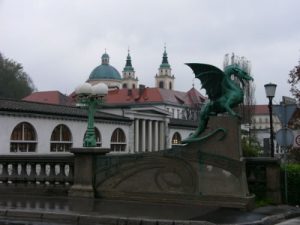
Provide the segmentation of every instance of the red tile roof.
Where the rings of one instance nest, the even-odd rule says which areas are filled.
[[[190,89],[188,92],[184,92],[164,89],[158,88],[147,88],[133,89],[121,89],[111,90],[106,97],[106,105],[123,105],[146,104],[172,104],[176,105],[197,106],[202,103],[207,99],[202,95],[194,88]],[[66,96],[57,91],[47,91],[45,92],[36,92],[24,98],[23,100],[37,102],[66,105],[74,104],[75,92],[68,96]]]
[[[64,105],[70,105],[71,103],[71,99],[67,96],[63,94],[58,91],[44,91],[40,92],[35,92],[28,96],[24,98],[23,99],[23,100],[33,102],[47,103],[51,104]]]
[[[203,103],[207,99],[203,96],[196,90],[191,89],[190,91],[186,92],[177,91],[158,88],[146,88],[142,89],[131,89],[133,90],[125,89],[119,89],[111,91],[110,90],[105,102],[109,105],[117,105],[148,104],[161,103],[168,104],[183,105],[187,105],[191,106],[195,104]]]
[[[254,115],[258,115],[269,114],[269,110],[268,105],[255,105],[254,111]]]

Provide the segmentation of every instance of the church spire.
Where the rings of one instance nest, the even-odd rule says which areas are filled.
[[[137,88],[138,83],[138,79],[139,78],[135,77],[135,73],[134,69],[132,65],[130,53],[130,51],[128,48],[128,54],[126,59],[126,63],[124,68],[122,72],[123,76],[122,85],[123,88],[127,88],[132,89]]]
[[[158,72],[158,74],[156,74],[155,79],[156,87],[161,88],[172,90],[173,90],[174,86],[174,79],[175,79],[174,75],[172,75],[171,67],[168,61],[168,58],[166,49],[166,45],[164,45],[164,51],[163,55],[162,62],[160,65]]]
[[[160,68],[170,68],[170,63],[169,65],[168,58],[166,49],[166,45],[165,43],[164,50],[161,66],[160,64]]]
[[[128,53],[125,66],[124,69],[124,71],[134,71],[134,67],[133,69],[131,60],[130,51],[128,48]]]

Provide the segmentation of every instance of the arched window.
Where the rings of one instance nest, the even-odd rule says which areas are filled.
[[[161,81],[159,83],[159,88],[164,88],[164,83],[165,82]]]
[[[134,83],[132,86],[132,89],[135,89],[136,87]]]
[[[169,89],[172,90],[172,82],[170,82],[169,85]]]
[[[53,152],[69,152],[71,147],[72,147],[72,136],[70,131],[68,127],[62,124],[56,126],[53,131],[51,136],[50,143],[50,151]]]
[[[30,124],[26,122],[22,122],[17,125],[12,132],[10,139],[10,152],[35,152],[36,150],[36,146],[37,142],[36,133],[34,127]]]
[[[101,135],[99,131],[95,126],[94,129],[94,130],[96,138],[96,147],[102,147],[102,139]],[[86,132],[85,131],[84,138],[86,136]]]
[[[127,88],[127,84],[125,82],[123,85],[123,88]]]
[[[117,152],[121,152],[125,151],[126,147],[126,138],[125,134],[122,129],[118,128],[116,129],[115,129],[112,135],[111,140],[111,151]]]
[[[177,132],[175,132],[172,138],[172,145],[182,144],[181,143],[181,135]]]

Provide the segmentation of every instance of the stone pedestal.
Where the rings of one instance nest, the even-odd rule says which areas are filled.
[[[267,192],[267,197],[272,200],[274,204],[281,204],[282,202],[281,195],[280,176],[280,165],[279,161],[275,159],[273,164],[271,164],[266,168]]]
[[[82,197],[93,198],[95,197],[95,193],[93,184],[93,180],[95,164],[95,156],[100,155],[104,155],[110,151],[110,149],[85,147],[81,148],[72,148],[71,151],[75,156],[74,167],[74,183],[71,188],[69,192],[69,196],[74,197]]]

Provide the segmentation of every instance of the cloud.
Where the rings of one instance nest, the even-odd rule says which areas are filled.
[[[221,67],[224,55],[233,52],[240,56],[245,56],[252,64],[252,70],[256,86],[256,97],[258,103],[266,103],[263,85],[269,82],[274,82],[278,84],[278,89],[275,100],[279,102],[282,95],[290,96],[288,83],[286,82],[289,71],[296,65],[299,58],[299,47],[300,32],[297,28],[300,23],[298,12],[300,2],[291,0],[281,1],[237,0],[225,1],[219,0],[211,1],[185,0],[144,1],[136,0],[112,1],[88,0],[66,1],[35,0],[11,1],[0,1],[0,51],[7,57],[14,59],[23,64],[25,70],[32,78],[39,90],[50,90],[57,89],[64,93],[70,93],[79,84],[85,81],[93,69],[100,64],[100,58],[106,48],[111,58],[111,64],[121,72],[125,64],[128,47],[130,47],[133,65],[140,82],[149,86],[154,86],[154,78],[162,59],[163,47],[166,42],[170,65],[176,78],[174,88],[185,91],[192,87],[194,75],[183,63],[190,62],[201,62],[208,63]],[[194,81],[198,89],[201,83]]]

